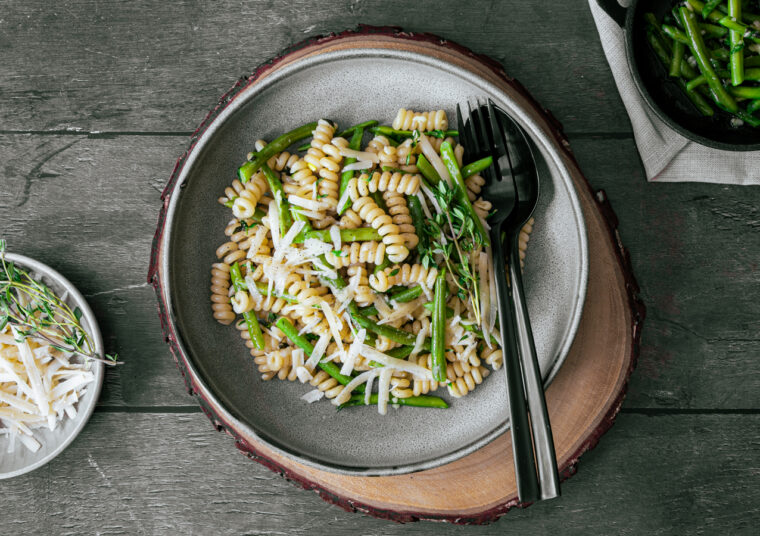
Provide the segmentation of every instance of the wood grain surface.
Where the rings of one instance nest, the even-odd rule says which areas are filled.
[[[757,414],[760,409],[760,306],[757,297],[760,188],[696,184],[646,184],[630,131],[585,1],[420,2],[340,0],[333,2],[174,2],[70,0],[55,3],[28,0],[3,3],[0,13],[0,231],[14,250],[56,267],[82,290],[99,316],[108,351],[119,351],[127,364],[107,373],[106,386],[93,419],[73,445],[49,465],[24,477],[0,482],[0,526],[20,534],[462,534],[753,534],[759,516],[760,430]],[[440,34],[495,58],[564,124],[579,163],[593,187],[605,189],[620,220],[619,232],[629,251],[648,311],[641,356],[618,422],[581,464],[578,473],[563,486],[563,498],[512,512],[490,527],[462,527],[424,523],[402,526],[340,511],[235,453],[231,439],[215,432],[185,389],[165,345],[156,319],[154,294],[144,281],[160,192],[191,132],[224,90],[283,47],[306,36],[353,27],[359,23],[395,25]]]

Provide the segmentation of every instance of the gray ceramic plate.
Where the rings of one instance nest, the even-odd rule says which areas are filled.
[[[239,93],[209,127],[190,152],[171,196],[162,246],[163,289],[181,350],[189,356],[191,373],[206,395],[216,398],[234,423],[247,429],[274,448],[300,462],[331,471],[352,474],[396,474],[425,469],[452,461],[484,445],[508,429],[504,373],[501,369],[465,398],[453,401],[449,410],[402,408],[382,418],[373,407],[336,412],[334,406],[324,401],[309,405],[299,398],[312,387],[294,382],[262,381],[235,328],[218,325],[212,318],[209,303],[209,272],[216,247],[225,240],[223,229],[230,213],[215,202],[258,137],[269,139],[306,122],[327,118],[346,126],[372,118],[389,124],[400,107],[422,110],[445,108],[452,119],[454,105],[472,96],[488,96],[521,123],[538,149],[541,181],[540,201],[526,265],[526,291],[543,377],[550,382],[566,356],[580,320],[587,279],[587,252],[584,222],[570,176],[549,141],[520,109],[495,87],[468,72],[429,57],[401,51],[360,49],[329,53],[297,61]]]
[[[34,437],[43,445],[35,454],[16,441],[13,453],[7,453],[9,440],[6,436],[0,436],[0,479],[15,477],[41,467],[61,453],[83,429],[94,409],[101,389],[104,377],[104,364],[92,360],[91,367],[96,379],[89,386],[77,405],[77,414],[74,419],[64,418],[53,431],[43,428],[35,430]],[[68,303],[72,306],[78,306],[83,313],[82,324],[91,336],[96,352],[103,353],[103,341],[95,317],[85,299],[73,285],[59,273],[46,265],[28,257],[6,252],[6,260],[11,261],[26,269],[36,277],[40,277],[43,282],[60,295],[64,292],[68,293]]]

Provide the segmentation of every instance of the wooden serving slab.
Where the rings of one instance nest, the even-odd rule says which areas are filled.
[[[422,53],[464,68],[496,85],[528,112],[554,143],[572,177],[581,202],[587,228],[589,256],[588,290],[580,326],[569,354],[546,394],[558,460],[563,480],[574,473],[580,456],[595,445],[612,424],[623,400],[629,376],[637,358],[644,310],[626,253],[616,232],[617,222],[603,192],[593,192],[574,159],[560,126],[547,111],[541,108],[518,82],[508,77],[499,63],[433,35],[406,33],[398,29],[362,26],[357,30],[311,39],[294,46],[272,61],[259,67],[251,76],[240,80],[207,117],[192,137],[190,148],[207,126],[241,90],[260,81],[293,61],[319,54],[349,48],[382,48]],[[508,433],[472,454],[446,465],[420,472],[395,476],[373,477],[340,475],[306,466],[281,455],[223,420],[221,408],[213,400],[199,396],[200,405],[219,431],[224,430],[234,437],[238,448],[250,457],[306,489],[317,491],[322,498],[345,509],[397,521],[442,520],[458,523],[486,523],[496,519],[518,504],[510,438]],[[153,247],[149,279],[156,289],[164,334],[191,393],[198,394],[200,390],[188,373],[188,357],[182,354],[177,344],[160,288],[161,242],[167,205],[186,155],[179,159],[163,196],[164,202]]]

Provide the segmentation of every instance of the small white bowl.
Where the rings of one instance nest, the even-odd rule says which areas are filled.
[[[83,428],[94,410],[104,379],[104,364],[93,360],[90,365],[95,378],[93,382],[87,385],[85,393],[77,404],[77,414],[74,419],[64,418],[53,431],[46,428],[41,428],[34,431],[34,436],[43,446],[36,452],[32,452],[17,441],[11,454],[7,452],[10,439],[6,436],[0,436],[0,479],[10,478],[24,474],[42,466],[57,456],[70,444]],[[56,271],[46,265],[28,257],[16,254],[6,253],[4,258],[27,270],[47,285],[59,295],[64,292],[68,292],[67,303],[77,306],[82,312],[82,327],[89,333],[96,352],[102,354],[103,350],[103,340],[94,315],[84,298],[74,285]]]

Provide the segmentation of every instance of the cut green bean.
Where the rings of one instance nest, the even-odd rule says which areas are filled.
[[[381,237],[378,231],[371,227],[360,227],[362,228],[348,229],[340,229],[341,242],[380,241]],[[330,229],[322,229],[320,230],[311,230],[305,234],[307,239],[318,239],[327,242],[331,242]]]
[[[390,293],[390,298],[395,301],[399,303],[404,303],[412,301],[418,298],[422,293],[422,289],[420,285],[416,285],[409,288],[404,288],[395,292]]]
[[[656,27],[650,25],[647,29],[647,36],[650,44],[663,65],[667,67],[669,60],[669,54],[667,50],[666,45],[658,36],[658,32]],[[687,91],[686,83],[681,78],[675,81],[682,89],[698,110],[705,116],[712,116],[714,111],[708,102],[699,93]],[[686,61],[681,62],[682,75],[691,74],[691,78],[695,77],[696,73],[690,67]]]
[[[722,26],[715,24],[703,23],[698,26],[707,35],[714,37],[723,37],[727,35],[728,29]]]
[[[434,310],[434,302],[428,302],[424,304],[423,303],[423,307],[428,310],[432,313]],[[450,307],[446,307],[445,315],[446,313],[446,318],[450,318],[454,316],[454,310]]]
[[[670,67],[669,73],[671,77],[679,78],[681,74],[681,63],[684,55],[685,45],[680,42],[675,42],[671,58]]]
[[[742,31],[730,30],[729,37],[729,42],[731,47],[730,54],[730,61],[731,81],[733,86],[739,86],[744,80],[744,40]],[[728,0],[728,8],[729,16],[736,20],[741,20],[741,0]]]
[[[388,136],[398,138],[413,138],[416,131],[429,136],[438,138],[455,137],[459,135],[457,130],[435,130],[423,132],[419,131],[399,130],[386,126],[377,126],[369,129],[374,133],[388,137]]]
[[[493,158],[491,155],[471,163],[463,167],[461,171],[462,175],[465,179],[486,169],[493,164]]]
[[[308,359],[314,350],[313,345],[303,336],[298,334],[298,330],[293,325],[287,317],[280,317],[275,324],[277,328],[281,330],[286,337],[303,350]],[[353,378],[340,373],[340,368],[334,362],[320,362],[317,366],[343,385],[347,385]],[[364,392],[364,385],[360,385],[355,390],[359,392]]]
[[[240,167],[238,171],[238,176],[243,183],[247,182],[256,171],[273,156],[277,153],[281,152],[297,141],[310,136],[312,132],[316,127],[318,123],[314,122],[306,124],[280,136],[267,145],[260,151],[256,155],[252,161],[247,162]]]
[[[737,21],[735,17],[727,16],[718,21],[719,24],[732,32],[738,33],[743,37],[745,36],[755,43],[760,43],[760,38],[757,30]],[[732,48],[735,45],[731,44]]]
[[[728,110],[734,113],[738,111],[738,107],[736,102],[723,86],[710,62],[706,52],[702,36],[697,26],[696,18],[695,14],[685,7],[680,7],[679,12],[684,24],[685,30],[690,42],[690,47],[701,72],[706,78],[712,92],[717,103]]]
[[[756,100],[754,99],[760,99],[760,87],[751,87],[740,86],[736,87],[731,87],[727,90],[733,95],[740,98]]]
[[[472,220],[484,246],[489,248],[490,244],[489,234],[485,230],[482,222],[480,218],[476,213],[468,196],[467,189],[452,146],[449,142],[445,141],[441,145],[440,152],[442,160],[447,169],[456,188],[459,200]]]
[[[427,251],[429,248],[430,238],[425,231],[425,218],[420,199],[416,196],[407,196],[407,202],[412,222],[419,240],[417,247],[420,251]]]
[[[447,378],[446,371],[445,346],[445,339],[446,317],[445,313],[447,288],[447,284],[445,278],[446,271],[443,267],[438,274],[436,279],[434,297],[434,307],[431,324],[432,337],[431,350],[431,367],[433,379],[438,382],[445,382]]]
[[[757,111],[760,110],[760,99],[756,100],[754,100],[750,103],[748,104],[747,108],[747,112],[748,114],[752,114]]]
[[[405,398],[399,398],[393,397],[389,400],[389,404],[416,407],[446,409],[450,406],[441,398],[428,395],[422,395],[418,396],[413,396]],[[338,409],[365,405],[365,395],[352,395],[346,403],[340,405]],[[370,405],[377,405],[379,397],[378,394],[374,393],[370,395]]]
[[[355,174],[354,170],[350,170],[342,172],[339,190],[339,199],[342,199],[348,184]],[[364,128],[358,128],[353,131],[353,136],[349,143],[349,148],[353,150],[360,150],[364,131]],[[357,161],[357,159],[353,157],[347,157],[344,162],[344,167]],[[350,207],[350,203],[345,203],[337,213],[341,215]]]
[[[707,19],[714,9],[715,10],[718,5],[723,0],[710,0],[705,3],[701,11],[703,18]]]
[[[370,120],[352,126],[341,132],[336,136],[340,137],[344,137],[348,135],[353,133],[358,130],[362,130],[363,131],[369,128],[376,126],[379,122],[376,120]]]
[[[416,339],[415,335],[403,330],[390,326],[379,324],[362,315],[358,307],[355,302],[351,302],[348,307],[349,314],[356,324],[368,331],[371,331],[401,345],[412,346],[416,343]],[[431,349],[428,343],[425,348],[427,350]]]
[[[258,350],[264,350],[265,343],[257,317],[253,311],[247,311],[242,315],[246,324],[250,339],[254,347]],[[233,286],[236,291],[246,291],[247,287],[241,273],[238,263],[236,261],[230,268],[230,280]]]
[[[389,166],[382,166],[381,169],[384,172],[396,173],[407,174],[411,174],[411,172],[402,169]]]
[[[417,161],[417,167],[422,175],[433,185],[437,184],[441,179],[438,173],[432,165],[423,154],[419,154]]]
[[[277,209],[280,226],[281,235],[284,235],[292,225],[293,219],[290,210],[290,206],[286,198],[280,179],[270,167],[264,162],[261,167],[274,197]]]

